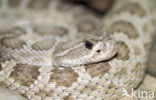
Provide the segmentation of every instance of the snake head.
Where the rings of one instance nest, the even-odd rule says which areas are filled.
[[[113,38],[105,35],[100,37],[87,38],[77,41],[73,41],[66,43],[62,43],[58,44],[58,45],[54,51],[53,56],[53,63],[55,66],[59,66],[68,67],[81,65],[86,64],[94,63],[107,60],[114,56],[115,55],[117,51],[115,39],[114,41]]]

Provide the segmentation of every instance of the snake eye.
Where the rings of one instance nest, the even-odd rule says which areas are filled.
[[[85,41],[85,47],[88,49],[92,49],[93,45],[93,43],[89,41]]]

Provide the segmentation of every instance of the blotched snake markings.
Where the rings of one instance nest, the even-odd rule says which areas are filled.
[[[110,100],[122,98],[123,88],[130,92],[131,88],[136,88],[141,81],[142,81],[145,69],[145,64],[147,60],[147,55],[151,42],[151,38],[154,32],[154,26],[156,26],[155,9],[154,10],[155,0],[116,0],[114,6],[104,18],[100,18],[81,6],[78,6],[66,3],[59,0],[14,0],[1,0],[0,17],[0,85],[8,88],[21,94],[26,98],[32,100]]]

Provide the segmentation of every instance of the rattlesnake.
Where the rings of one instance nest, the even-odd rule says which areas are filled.
[[[122,99],[123,89],[130,93],[132,88],[136,88],[143,78],[145,69],[145,64],[147,60],[147,55],[151,40],[152,35],[154,32],[154,27],[156,23],[154,4],[156,4],[154,0],[116,0],[115,4],[108,14],[105,17],[97,16],[82,6],[69,4],[59,0],[1,0],[0,17],[0,65],[0,85],[20,93],[24,97],[31,100],[106,100]]]

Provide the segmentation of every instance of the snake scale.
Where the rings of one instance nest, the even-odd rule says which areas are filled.
[[[32,100],[114,100],[122,98],[123,89],[126,89],[130,93],[132,88],[136,88],[143,78],[145,71],[148,51],[151,44],[151,39],[154,33],[154,28],[156,25],[156,12],[154,8],[156,3],[155,0],[116,0],[112,8],[106,16],[98,16],[83,7],[79,5],[73,5],[60,0],[0,0],[0,85],[14,91],[18,92],[27,99]]]

